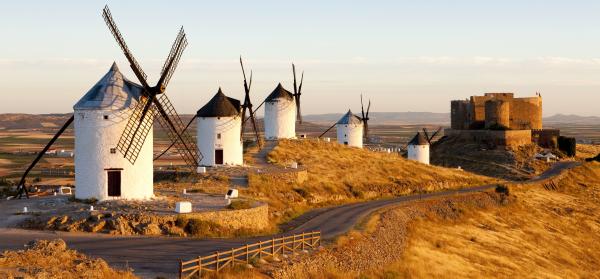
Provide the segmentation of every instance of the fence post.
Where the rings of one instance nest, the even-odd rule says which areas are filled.
[[[202,257],[200,256],[198,256],[198,278],[201,278],[202,272]]]
[[[179,263],[179,278],[181,279],[182,277],[183,266],[183,262],[180,258]]]
[[[219,270],[219,253],[217,250],[216,255],[216,272],[220,271]]]
[[[260,241],[259,244],[259,259],[262,259],[262,241]]]
[[[275,254],[275,239],[273,236],[272,241],[272,245],[271,249],[272,247],[271,251],[272,249],[272,255],[274,258]]]
[[[246,261],[248,265],[249,263],[249,251],[248,244],[246,244]]]
[[[305,250],[305,235],[303,232],[302,237],[302,250]]]
[[[231,267],[233,267],[235,263],[234,248],[232,248],[231,251]]]
[[[295,252],[296,244],[296,234],[294,234],[293,237],[292,247],[292,251],[293,253]]]

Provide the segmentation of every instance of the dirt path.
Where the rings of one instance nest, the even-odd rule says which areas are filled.
[[[15,229],[0,229],[0,250],[22,248],[24,244],[34,239],[47,239],[62,238],[68,243],[69,247],[91,256],[101,257],[115,267],[123,267],[128,266],[134,269],[135,273],[143,277],[153,278],[157,276],[174,277],[177,272],[177,263],[179,259],[189,259],[220,250],[228,249],[263,239],[269,239],[273,236],[244,239],[202,239],[163,237],[117,236],[98,234],[34,231]],[[285,227],[291,230],[285,234],[315,230],[321,230],[324,240],[329,240],[350,230],[360,219],[374,211],[384,207],[421,199],[427,199],[482,191],[493,189],[496,185],[485,185],[476,187],[417,195],[406,196],[390,199],[357,203],[317,210],[306,214],[291,222]],[[564,170],[577,166],[579,162],[559,162],[533,181],[537,181],[549,178],[559,174]]]

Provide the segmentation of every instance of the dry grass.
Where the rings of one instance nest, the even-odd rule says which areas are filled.
[[[576,146],[576,158],[582,160],[594,157],[600,154],[600,145],[587,144],[583,144],[579,143]]]
[[[464,187],[492,182],[492,179],[459,170],[426,165],[407,160],[396,154],[382,153],[344,146],[340,144],[314,140],[282,140],[267,157],[268,161],[274,164],[282,166],[288,166],[294,161],[307,168],[309,176],[307,181],[301,184],[295,183],[289,183],[273,178],[250,175],[250,189],[245,193],[268,202],[273,209],[283,211],[282,216],[285,221],[312,207],[385,197],[404,195],[414,193]]]
[[[589,163],[543,185],[527,185],[511,187],[511,195],[516,196],[516,201],[507,206],[484,211],[474,211],[464,215],[459,220],[447,221],[431,218],[419,221],[413,227],[403,259],[376,274],[393,273],[403,277],[467,277],[471,278],[492,277],[535,277],[554,278],[599,277],[600,255],[600,177],[600,163]]]
[[[120,271],[112,269],[103,259],[92,259],[75,251],[67,249],[65,242],[59,239],[54,241],[40,240],[35,243],[27,250],[13,251],[5,251],[0,257],[0,278],[63,278],[67,279],[72,278],[138,278],[129,271]]]

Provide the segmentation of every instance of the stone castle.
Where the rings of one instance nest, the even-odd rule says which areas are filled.
[[[451,101],[451,129],[458,130],[475,130],[480,129],[503,130],[537,130],[542,129],[542,96],[536,93],[536,97],[529,97],[515,98],[513,93],[486,93],[482,96],[472,96],[467,100],[455,100]]]
[[[535,142],[539,145],[547,147],[555,147],[560,132],[556,130],[548,130],[542,129],[542,97],[537,92],[535,97],[514,98],[514,93],[486,93],[482,96],[472,96],[467,100],[451,100],[451,128],[445,130],[445,134],[462,140],[466,142],[474,142],[505,146],[517,146],[529,144]]]

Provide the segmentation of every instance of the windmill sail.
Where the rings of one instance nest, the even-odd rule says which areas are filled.
[[[103,9],[103,16],[111,32],[120,46],[129,62],[132,69],[138,78],[144,89],[143,96],[134,111],[119,141],[118,148],[123,155],[133,164],[134,164],[154,121],[154,117],[158,115],[159,122],[167,132],[168,137],[175,145],[188,166],[195,167],[199,165],[200,157],[197,147],[191,136],[186,131],[185,126],[169,100],[164,93],[169,82],[176,68],[182,54],[187,45],[187,39],[182,27],[178,34],[162,69],[160,78],[155,87],[150,87],[146,79],[147,77],[131,53],[115,23],[107,6]]]

